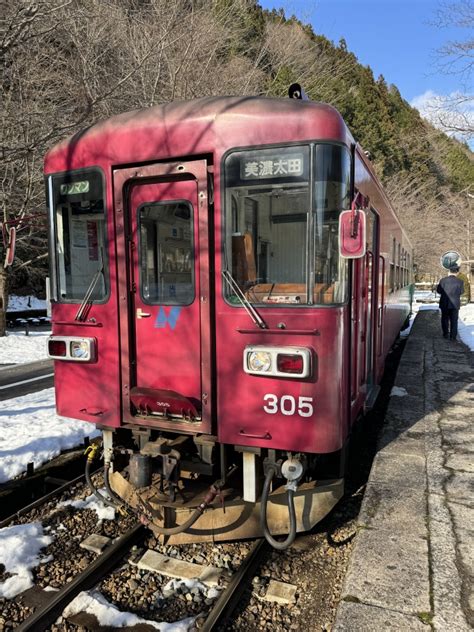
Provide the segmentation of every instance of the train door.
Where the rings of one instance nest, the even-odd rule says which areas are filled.
[[[367,391],[368,405],[372,404],[376,395],[375,382],[375,349],[377,341],[376,331],[377,329],[377,293],[378,280],[377,275],[378,253],[378,217],[374,211],[370,209],[367,215],[367,246],[365,275],[366,299],[366,339],[365,348],[366,360],[365,365],[366,369],[365,378],[365,382],[367,386]]]
[[[378,217],[374,211],[370,210],[367,215],[367,252],[364,258],[354,261],[352,271],[351,304],[351,400],[354,413],[355,415],[364,401],[370,405],[376,394],[375,383],[375,361],[376,347],[375,324],[377,316],[377,304],[378,224]]]
[[[360,387],[363,383],[365,356],[361,352],[365,334],[364,329],[365,320],[363,317],[364,298],[363,293],[364,291],[361,279],[362,273],[362,266],[360,260],[353,260],[352,265],[351,304],[351,404],[357,411],[360,392]]]
[[[385,288],[385,258],[380,254],[379,259],[378,273],[379,279],[378,284],[377,305],[378,305],[377,314],[376,349],[377,362],[379,372],[380,368],[384,341],[383,335],[384,327],[385,308],[384,304]]]
[[[119,170],[114,174],[118,252],[122,254],[122,261],[118,261],[120,300],[123,416],[125,421],[158,427],[175,429],[208,432],[210,428],[209,402],[210,398],[209,290],[206,164],[204,160],[182,164],[158,165],[132,170]]]

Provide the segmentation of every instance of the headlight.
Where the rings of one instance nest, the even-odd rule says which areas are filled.
[[[72,358],[83,359],[89,359],[90,351],[90,347],[88,342],[84,341],[72,341],[70,347],[70,354]]]
[[[252,345],[244,348],[242,357],[243,363],[243,369],[245,373],[262,377],[282,377],[288,379],[301,379],[308,378],[312,373],[312,357],[313,351],[308,348],[287,346],[283,347],[275,346]],[[314,360],[317,361],[316,355]]]
[[[58,360],[72,361],[88,363],[96,362],[97,358],[97,342],[95,338],[81,337],[77,336],[51,336],[48,340],[48,357]]]
[[[254,351],[248,354],[248,367],[251,371],[260,372],[269,372],[272,367],[272,362],[271,353],[264,351]]]

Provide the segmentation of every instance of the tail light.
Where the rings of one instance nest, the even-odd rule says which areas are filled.
[[[311,373],[311,350],[306,348],[290,347],[249,346],[244,349],[243,368],[246,373],[254,375],[293,378],[303,378],[308,377]]]
[[[66,357],[67,346],[65,340],[52,339],[51,337],[48,341],[48,357]]]
[[[304,361],[302,355],[290,354],[277,354],[277,368],[278,372],[282,373],[295,374],[302,374],[304,370]]]
[[[80,362],[94,362],[96,359],[96,338],[84,338],[65,336],[51,336],[48,340],[48,357],[55,359],[59,359]]]

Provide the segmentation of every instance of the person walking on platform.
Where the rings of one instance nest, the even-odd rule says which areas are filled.
[[[464,290],[464,284],[462,280],[456,277],[459,271],[459,266],[452,266],[449,270],[449,275],[441,279],[437,287],[437,291],[440,295],[439,305],[441,312],[441,325],[444,338],[449,338],[456,341],[458,326],[458,317],[460,306],[460,298]]]

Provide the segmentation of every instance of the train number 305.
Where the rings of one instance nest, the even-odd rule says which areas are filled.
[[[285,395],[280,398],[274,394],[265,394],[263,398],[266,403],[263,407],[264,411],[269,414],[275,414],[279,412],[284,415],[291,416],[296,413],[302,417],[310,417],[314,414],[313,403],[313,397],[300,396],[296,401],[296,398],[290,395]]]

